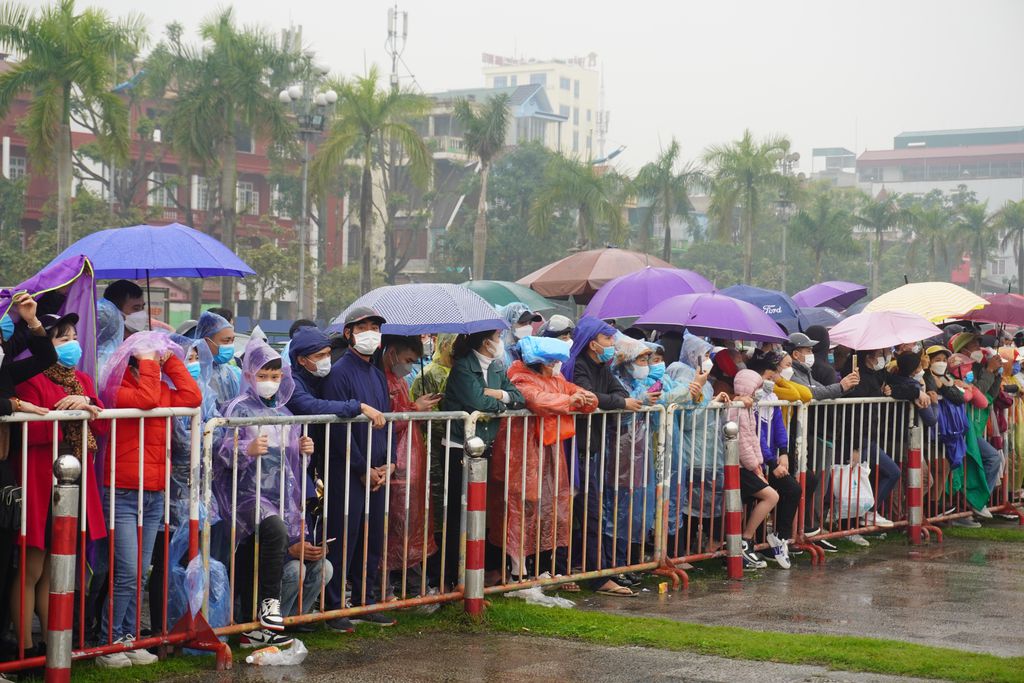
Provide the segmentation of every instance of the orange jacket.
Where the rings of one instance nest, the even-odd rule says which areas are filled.
[[[168,454],[167,433],[167,418],[146,418],[117,420],[116,443],[115,488],[139,489],[139,422],[144,422],[143,469],[143,489],[149,491],[161,491],[165,489],[166,461]],[[173,355],[164,364],[162,369],[178,389],[172,389],[161,377],[161,366],[156,360],[139,360],[137,373],[128,368],[124,374],[116,399],[116,408],[148,410],[157,408],[178,407],[196,408],[201,405],[202,397],[198,386],[181,360]],[[110,486],[110,470],[105,468],[105,485]]]

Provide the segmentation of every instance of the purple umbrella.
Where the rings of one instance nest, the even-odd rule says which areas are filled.
[[[825,281],[811,286],[793,295],[793,299],[801,308],[818,307],[827,307],[842,311],[865,296],[868,290],[865,286],[854,283],[842,281]]]
[[[753,341],[785,341],[787,337],[776,323],[757,306],[719,293],[714,292],[682,295],[672,297],[655,306],[636,321],[637,327],[660,330],[671,330],[683,328],[696,335],[725,339],[739,339]]]
[[[681,269],[647,267],[642,270],[613,279],[602,286],[593,297],[585,310],[585,314],[601,319],[635,317],[642,315],[659,303],[670,297],[678,295],[710,292],[714,291],[713,285],[702,276],[695,272]]]

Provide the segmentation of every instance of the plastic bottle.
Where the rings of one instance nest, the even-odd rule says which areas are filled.
[[[273,656],[281,653],[280,647],[272,646],[267,647],[256,650],[246,657],[246,663],[260,665],[265,664],[265,660]]]

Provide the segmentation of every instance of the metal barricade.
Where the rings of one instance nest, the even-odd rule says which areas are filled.
[[[220,562],[227,568],[229,605],[227,623],[215,625],[219,636],[255,630],[259,625],[257,610],[261,544],[279,541],[279,529],[267,540],[269,517],[294,517],[284,527],[298,525],[297,535],[288,534],[283,574],[282,593],[289,597],[282,609],[286,626],[461,600],[463,596],[466,484],[462,445],[452,440],[452,423],[463,424],[466,434],[473,434],[468,414],[462,412],[388,413],[384,429],[371,429],[366,418],[343,419],[335,416],[273,416],[212,419],[205,424],[203,456],[206,477],[202,487],[207,508],[218,510],[219,524],[204,524],[202,553],[206,576],[211,577],[211,562]],[[322,425],[321,451],[302,456],[298,471],[290,472],[280,455],[281,445],[292,443]],[[265,433],[275,454],[253,457],[240,448],[258,433]],[[379,467],[361,449],[372,452],[374,443],[385,443],[386,455]],[[394,474],[377,483],[377,468],[394,469]],[[209,612],[209,589],[203,611]],[[236,603],[246,604],[242,612],[236,611]],[[219,480],[216,495],[212,481]]]

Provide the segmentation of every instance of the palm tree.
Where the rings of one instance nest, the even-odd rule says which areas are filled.
[[[828,254],[837,254],[849,250],[853,246],[852,231],[852,214],[838,203],[836,193],[830,189],[821,189],[807,207],[801,209],[793,216],[790,227],[795,242],[808,248],[813,253],[815,268],[814,282],[820,282],[822,278],[822,260]]]
[[[755,227],[765,203],[786,192],[793,183],[793,179],[782,172],[780,164],[790,148],[790,141],[782,136],[770,136],[757,142],[749,130],[745,130],[740,140],[728,144],[709,147],[705,152],[702,162],[711,169],[712,189],[712,211],[719,238],[732,233],[735,211],[740,208],[740,234],[744,244],[744,282],[750,282],[752,277],[753,239]]]
[[[360,199],[359,210],[361,255],[360,266],[360,293],[364,294],[372,289],[372,269],[373,173],[383,166],[386,142],[395,141],[407,161],[410,173],[416,183],[422,187],[429,179],[432,168],[432,157],[423,140],[412,124],[415,119],[423,115],[429,107],[429,101],[422,96],[394,89],[384,90],[378,87],[379,73],[375,65],[366,76],[336,86],[339,96],[334,122],[310,166],[319,189],[326,187],[341,165],[349,158],[357,158],[361,165]]]
[[[1012,244],[1016,252],[1017,270],[1017,281],[1018,293],[1024,294],[1024,199],[1016,202],[1008,201],[998,213],[996,219],[997,225],[1003,236],[1000,248],[1005,249]]]
[[[691,163],[685,164],[680,170],[676,170],[680,155],[680,145],[674,137],[668,147],[662,151],[656,160],[643,166],[634,181],[636,193],[650,200],[649,211],[645,214],[641,228],[644,235],[651,234],[655,216],[660,216],[665,230],[662,251],[662,260],[671,261],[671,247],[672,241],[671,222],[674,217],[689,219],[692,209],[689,197],[695,191],[704,190],[709,186],[708,178],[702,169]]]
[[[609,226],[612,240],[617,242],[623,240],[626,226],[623,217],[623,209],[627,184],[619,174],[606,167],[597,167],[578,159],[555,155],[545,168],[542,185],[530,208],[528,220],[529,232],[543,237],[549,232],[555,212],[562,209],[575,211],[577,228],[576,250],[586,250],[597,238],[598,224]]]
[[[121,20],[113,20],[104,11],[90,8],[76,14],[74,0],[62,0],[33,14],[17,4],[0,5],[0,46],[18,53],[22,59],[0,75],[0,120],[6,115],[16,96],[29,90],[33,95],[23,126],[33,158],[43,168],[55,167],[57,184],[57,250],[64,250],[71,242],[71,196],[73,177],[71,130],[71,112],[76,100],[97,113],[102,135],[101,142],[114,158],[124,159],[127,155],[129,140],[127,109],[121,99],[111,91],[116,82],[115,59],[127,60],[134,56],[146,36],[140,16],[133,15]]]
[[[909,216],[907,210],[901,208],[896,200],[898,195],[888,193],[883,189],[876,197],[867,199],[855,216],[855,222],[875,232],[875,246],[873,256],[871,260],[871,288],[873,297],[880,293],[880,274],[881,258],[883,250],[885,233],[909,222]]]
[[[504,147],[510,116],[508,107],[510,98],[506,93],[489,98],[482,106],[475,106],[465,99],[460,98],[455,102],[454,115],[462,126],[465,145],[470,154],[475,155],[480,160],[480,191],[473,235],[473,267],[472,274],[475,279],[483,279],[488,238],[487,219],[487,195],[489,174],[493,160]]]
[[[981,293],[981,282],[984,265],[989,256],[998,245],[999,241],[998,227],[994,216],[989,215],[987,211],[987,202],[966,204],[960,210],[958,230],[966,239],[971,259],[973,271],[973,288],[976,293]]]
[[[169,137],[180,156],[220,171],[220,187],[217,193],[220,239],[229,249],[236,250],[237,136],[242,135],[258,137],[276,144],[290,144],[293,139],[294,127],[283,104],[278,99],[278,89],[272,79],[288,79],[294,64],[294,57],[278,49],[269,35],[257,28],[236,26],[233,11],[229,7],[201,23],[200,34],[205,43],[200,50],[194,50],[179,44],[175,46],[172,59],[166,70],[166,87],[177,89],[168,118]],[[236,282],[225,277],[222,281],[222,304],[232,307]]]
[[[937,279],[937,264],[940,259],[944,262],[948,261],[948,246],[951,239],[954,226],[953,216],[949,208],[941,204],[928,205],[916,202],[909,210],[909,224],[913,227],[914,235],[910,248],[909,257],[911,262],[915,261],[919,250],[924,248],[928,259],[928,279]]]

